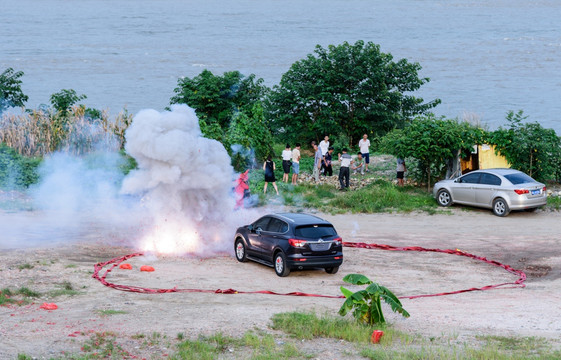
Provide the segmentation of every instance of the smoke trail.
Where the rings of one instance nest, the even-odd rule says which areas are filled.
[[[82,241],[93,241],[122,239],[130,239],[138,229],[138,222],[143,216],[141,207],[136,199],[123,197],[118,194],[120,184],[124,176],[120,169],[125,160],[119,153],[105,149],[99,149],[80,156],[72,155],[66,152],[56,152],[45,157],[38,170],[41,182],[33,186],[25,193],[21,193],[21,203],[26,205],[26,211],[14,211],[18,209],[1,214],[0,226],[4,231],[0,238],[0,248],[28,247],[45,245],[50,246],[60,243],[66,244]]]

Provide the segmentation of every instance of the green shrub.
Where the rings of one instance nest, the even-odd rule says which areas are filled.
[[[15,150],[3,144],[0,144],[0,188],[6,188],[10,189],[27,187],[37,182],[39,178],[37,171],[37,169],[42,160],[41,158],[35,157],[27,157],[19,155]]]

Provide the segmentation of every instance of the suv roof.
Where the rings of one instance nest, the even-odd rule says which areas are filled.
[[[286,220],[295,225],[300,225],[321,224],[329,224],[331,223],[318,217],[310,214],[302,213],[277,213],[272,215],[274,215],[282,219]]]

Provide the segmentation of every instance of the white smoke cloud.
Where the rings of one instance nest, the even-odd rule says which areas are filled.
[[[64,243],[105,239],[109,242],[118,241],[115,245],[130,245],[139,250],[163,254],[209,256],[219,253],[233,253],[233,238],[236,227],[255,221],[261,210],[234,210],[235,201],[232,190],[235,175],[228,154],[220,142],[202,137],[194,110],[184,105],[174,105],[170,111],[142,110],[134,118],[126,133],[126,152],[136,159],[139,166],[125,177],[119,168],[123,164],[124,158],[104,141],[104,149],[78,156],[67,153],[55,153],[45,158],[41,168],[41,182],[31,190],[34,211],[12,215],[5,225],[0,219],[0,226],[9,228],[0,239],[0,248],[20,247],[23,243],[29,246],[44,244],[53,245],[54,238]]]
[[[142,110],[134,118],[126,133],[126,151],[137,160],[138,170],[132,171],[123,181],[121,194],[143,195],[143,205],[148,211],[152,219],[151,230],[142,240],[142,246],[147,250],[166,253],[195,253],[201,255],[224,251],[231,252],[231,239],[235,230],[234,209],[234,200],[232,190],[234,173],[228,153],[220,142],[202,137],[195,111],[184,105],[173,105],[171,111],[159,112],[152,110]]]
[[[83,241],[100,240],[107,242],[119,240],[121,245],[126,245],[139,231],[138,222],[144,215],[137,199],[120,196],[118,192],[124,176],[118,167],[123,164],[124,160],[120,153],[99,150],[82,156],[77,156],[61,152],[57,152],[45,157],[39,169],[41,182],[31,187],[26,194],[21,194],[26,200],[26,211],[11,211],[0,216],[0,226],[4,231],[0,238],[0,248],[27,247],[44,245],[49,246]],[[29,207],[34,210],[29,212]]]

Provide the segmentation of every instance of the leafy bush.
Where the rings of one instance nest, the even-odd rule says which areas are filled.
[[[0,144],[0,188],[10,189],[27,187],[37,182],[39,178],[36,170],[43,159],[37,157],[31,158],[19,155],[15,150],[9,147],[4,144]]]
[[[87,98],[87,96],[83,94],[82,95],[78,95],[75,90],[71,89],[63,89],[58,92],[51,95],[50,101],[54,109],[62,114],[66,114],[71,108],[74,105],[79,101],[83,100]]]
[[[501,127],[491,134],[491,141],[496,145],[496,149],[504,155],[512,167],[528,174],[539,181],[554,180],[560,181],[561,177],[561,139],[558,137],[553,129],[545,129],[538,123],[522,123],[528,116],[524,116],[522,109],[516,113],[510,111],[507,115],[506,119],[509,124],[508,128]]]

